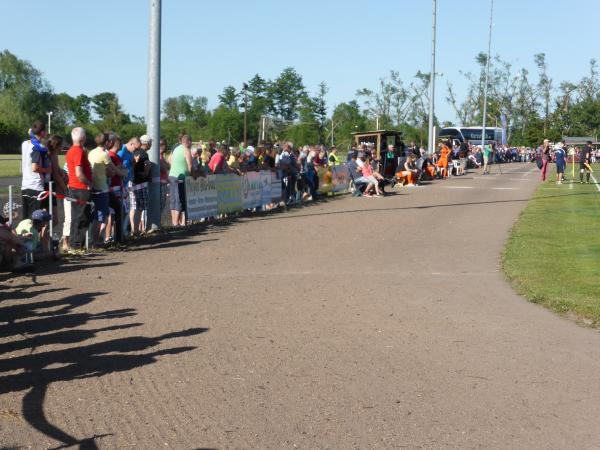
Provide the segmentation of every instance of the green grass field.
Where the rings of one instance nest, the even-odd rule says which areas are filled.
[[[518,291],[532,302],[541,304],[561,314],[571,316],[582,322],[596,327],[600,327],[600,195],[595,184],[579,184],[579,174],[576,166],[575,182],[571,185],[569,181],[559,186],[550,181],[540,186],[513,229],[503,255],[503,268],[506,274]],[[600,164],[594,167],[596,180],[600,178]],[[566,175],[568,179],[572,179],[569,165]],[[551,173],[552,180],[556,174]]]
[[[7,177],[17,177],[21,175],[21,159],[20,155],[16,154],[11,154],[9,155],[0,155],[0,178]]]
[[[0,156],[0,178],[11,177],[21,177],[21,156],[18,154],[4,154]],[[61,154],[59,157],[60,164],[63,165],[65,161],[65,155]]]

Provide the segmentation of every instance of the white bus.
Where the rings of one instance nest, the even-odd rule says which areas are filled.
[[[461,143],[467,141],[473,145],[481,145],[482,133],[482,127],[448,127],[440,129],[438,137],[441,139],[448,139],[452,141],[456,140]],[[502,144],[502,128],[496,127],[486,127],[485,134],[485,144],[494,144],[494,146],[498,146]]]

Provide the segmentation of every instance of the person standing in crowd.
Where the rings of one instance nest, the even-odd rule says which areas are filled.
[[[29,139],[22,143],[22,155],[21,160],[22,182],[21,186],[23,219],[29,218],[32,212],[39,209],[48,209],[49,205],[48,198],[41,200],[37,199],[46,188],[46,185],[50,179],[50,175],[52,171],[47,149],[42,143],[47,134],[44,122],[40,121],[35,121],[29,131]]]
[[[212,174],[218,174],[223,173],[225,164],[225,156],[228,151],[228,146],[223,143],[219,147],[216,153],[213,154],[209,162],[208,166]]]
[[[127,169],[127,174],[123,179],[125,191],[123,194],[123,209],[124,217],[128,217],[130,213],[130,193],[132,188],[133,172],[133,168],[134,164],[133,157],[134,152],[140,148],[141,144],[137,137],[133,137],[119,150],[118,155],[122,162],[123,168]],[[128,228],[129,220],[123,220],[122,236],[126,236]]]
[[[550,144],[548,139],[544,139],[542,146],[539,147],[538,151],[541,158],[542,165],[541,168],[541,182],[546,182],[547,168],[551,158],[550,153],[551,147],[550,149]]]
[[[490,173],[490,158],[492,155],[492,151],[491,144],[485,144],[482,151],[483,161],[483,175],[489,175]]]
[[[304,162],[306,178],[310,196],[313,201],[318,201],[318,180],[317,169],[315,166],[315,160],[317,156],[317,150],[314,148],[307,148],[308,152],[305,156]],[[336,157],[334,153],[329,156],[334,158],[333,162],[330,161],[330,164],[335,165],[337,161]]]
[[[592,149],[591,144],[592,146],[592,141],[588,140],[585,145],[581,151],[580,156],[580,183],[583,184],[584,174],[585,172],[586,176],[586,183],[590,184],[591,168],[591,157]]]
[[[113,235],[116,242],[122,242],[123,234],[123,224],[124,220],[123,201],[128,197],[124,194],[126,192],[123,181],[128,174],[128,170],[123,165],[121,159],[118,155],[118,151],[121,149],[122,141],[120,137],[114,133],[110,133],[106,145],[110,146],[108,154],[114,167],[114,175],[110,178],[109,195],[109,208],[114,212],[109,216],[109,220],[106,232],[106,240],[109,241]]]
[[[129,195],[130,207],[130,211],[129,215],[131,231],[133,235],[139,235],[145,231],[145,224],[142,216],[148,207],[148,184],[150,173],[151,165],[146,151],[152,146],[152,140],[147,135],[143,135],[140,139],[140,146],[133,154],[133,176],[131,188]]]
[[[94,204],[93,213],[93,218],[94,222],[92,235],[94,245],[97,246],[103,245],[102,233],[104,232],[108,221],[109,211],[109,186],[108,181],[115,173],[115,169],[106,147],[112,147],[112,143],[108,142],[109,136],[107,132],[96,135],[95,140],[97,147],[89,152],[88,157],[92,170],[92,200]]]
[[[329,151],[328,164],[331,167],[338,166],[341,164],[341,160],[339,156],[337,154],[337,148],[336,146],[332,146]]]
[[[172,223],[173,227],[185,224],[185,178],[190,175],[192,171],[191,138],[187,135],[183,135],[178,146],[173,150],[170,163],[169,180],[170,206]]]
[[[564,145],[560,142],[556,144],[554,154],[556,166],[556,183],[561,185],[564,180],[564,175],[566,164],[566,154],[564,149]]]
[[[168,149],[168,144],[166,138],[162,137],[159,142],[160,160],[159,158],[160,180],[160,208],[161,214],[164,209],[166,202],[168,187],[168,178],[169,174],[170,166],[169,160],[170,156]]]
[[[69,241],[70,248],[76,249],[80,249],[83,243],[89,221],[88,212],[89,208],[87,203],[90,201],[90,190],[92,186],[92,171],[84,145],[86,140],[86,134],[84,128],[77,127],[72,130],[71,135],[73,144],[67,153],[66,158],[68,169],[68,181],[69,195],[72,199],[71,204],[70,243]]]
[[[50,161],[50,165],[52,170],[51,174],[51,178],[53,182],[53,191],[62,196],[67,195],[67,188],[66,184],[67,178],[66,173],[60,168],[59,159],[59,155],[62,148],[63,138],[57,135],[52,135],[48,140],[47,145]],[[54,227],[59,225],[58,214],[54,213],[52,219]],[[52,201],[53,207],[57,205],[56,197],[53,197]],[[54,208],[53,211],[58,211]]]
[[[414,141],[411,141],[407,149],[407,150],[409,154],[411,153],[417,156],[418,157],[420,157],[420,151],[418,147],[416,145]]]

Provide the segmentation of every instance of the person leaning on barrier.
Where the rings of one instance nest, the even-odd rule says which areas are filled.
[[[151,165],[147,151],[152,147],[152,139],[147,135],[140,136],[140,148],[133,153],[133,174],[132,189],[130,192],[130,225],[132,230],[132,234],[140,234],[144,232],[146,228],[145,217],[147,213],[149,202],[149,194],[148,183],[151,182]]]
[[[84,128],[77,127],[72,130],[71,135],[73,144],[67,153],[66,158],[68,169],[68,181],[69,195],[72,199],[70,207],[71,214],[70,233],[69,245],[71,249],[78,249],[82,247],[89,222],[89,205],[92,182],[92,175],[91,166],[88,160],[87,152],[84,147],[86,139],[86,134]]]
[[[133,157],[134,152],[140,148],[141,143],[138,137],[132,137],[117,153],[122,162],[123,167],[127,170],[127,174],[123,179],[125,190],[123,198],[124,219],[130,215],[130,198],[132,186],[133,175],[133,168],[134,164]],[[130,220],[123,220],[122,229],[122,235],[127,236],[128,227]]]
[[[189,135],[183,135],[178,146],[173,151],[171,155],[169,177],[169,190],[171,217],[173,226],[185,225],[185,178],[191,175],[193,169],[191,151],[191,139]]]
[[[111,143],[107,143],[108,133],[100,133],[95,137],[96,147],[88,153],[88,157],[92,170],[92,200],[94,204],[92,215],[93,215],[92,242],[94,246],[98,246],[103,245],[103,240],[101,234],[106,231],[106,225],[108,221],[109,211],[109,186],[108,181],[114,174],[114,167],[106,147],[111,147]]]
[[[120,243],[123,237],[124,208],[123,203],[126,199],[127,195],[123,179],[128,175],[128,170],[124,167],[121,159],[118,155],[118,151],[121,149],[122,141],[120,137],[113,133],[109,133],[106,145],[111,145],[108,150],[108,154],[114,167],[114,173],[109,182],[109,207],[111,210],[108,221],[106,235],[109,242],[113,239]]]
[[[50,166],[50,161],[47,148],[42,144],[47,134],[44,122],[40,121],[35,121],[29,131],[29,139],[22,143],[21,169],[22,173],[21,191],[23,210],[23,218],[28,218],[33,211],[42,208],[49,208],[48,197],[40,201],[39,197],[46,188],[52,170]]]
[[[53,192],[60,195],[66,195],[68,191],[66,183],[68,179],[66,172],[60,167],[59,160],[59,155],[62,148],[63,140],[61,136],[53,135],[47,139],[47,146],[50,160],[51,170],[51,179],[53,183]],[[58,225],[58,214],[54,213],[52,218],[53,224],[56,228]],[[57,200],[56,196],[53,196],[52,200],[53,207],[57,207]]]
[[[168,144],[166,138],[161,137],[159,143],[159,150],[160,154],[159,159],[160,183],[160,208],[161,214],[164,209],[166,205],[166,201],[168,189],[168,176],[170,168],[169,157],[170,159],[170,153],[168,149]]]
[[[212,174],[220,174],[224,172],[224,168],[226,160],[226,155],[228,152],[228,146],[223,143],[218,148],[217,153],[213,154],[209,162],[208,166]]]

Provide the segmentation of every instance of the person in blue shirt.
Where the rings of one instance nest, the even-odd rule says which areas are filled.
[[[556,179],[556,183],[561,185],[564,180],[564,175],[566,163],[566,155],[563,143],[559,141],[555,146],[554,156],[556,165],[556,172],[557,170]]]
[[[137,137],[133,137],[126,144],[122,146],[121,150],[117,153],[122,161],[123,167],[127,169],[128,175],[122,179],[127,187],[129,183],[133,178],[133,168],[134,166],[133,153],[141,147],[141,142]]]
[[[127,175],[123,177],[123,183],[125,188],[123,206],[123,217],[127,217],[129,214],[128,192],[131,187],[134,174],[134,167],[135,163],[134,158],[134,152],[140,149],[141,145],[139,138],[133,137],[124,145],[122,147],[117,154],[121,158],[123,167],[127,169]],[[126,220],[122,220],[122,236],[126,236],[128,233],[128,226],[130,221]]]

